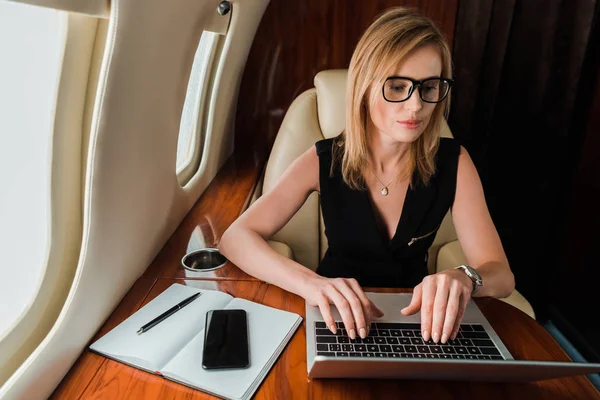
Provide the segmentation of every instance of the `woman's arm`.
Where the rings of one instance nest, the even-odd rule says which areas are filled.
[[[481,275],[484,284],[475,296],[508,297],[514,289],[514,277],[511,271],[499,237],[489,213],[478,173],[467,151],[461,145],[461,153],[459,157],[455,198],[452,209],[452,217],[459,240],[469,264]],[[427,341],[430,337],[437,343],[440,339],[443,344],[450,338],[455,338],[464,314],[472,289],[472,282],[462,270],[451,269],[427,276],[415,289],[410,305],[402,310],[402,314],[409,315],[421,310],[421,326],[423,339]]]
[[[498,234],[489,213],[480,179],[476,169],[467,151],[461,145],[461,153],[459,160],[456,194],[452,211],[453,222],[462,248],[469,264],[479,272],[484,284],[474,297],[486,296],[500,298],[509,296],[515,288],[514,276],[512,273]]]
[[[218,248],[221,253],[240,268],[249,274],[269,283],[276,285],[290,292],[301,295],[302,287],[308,278],[316,276],[315,272],[279,254],[270,247],[266,241],[283,227],[301,207],[312,192],[319,190],[319,163],[315,148],[311,148],[300,156],[291,164],[271,191],[264,194],[231,225],[222,236]]]

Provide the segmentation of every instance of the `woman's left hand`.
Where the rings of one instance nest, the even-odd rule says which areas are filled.
[[[421,333],[424,341],[431,339],[437,344],[441,337],[441,343],[446,343],[448,339],[455,339],[457,335],[472,289],[473,284],[469,277],[461,270],[452,269],[426,276],[421,283],[414,288],[411,303],[400,312],[405,315],[411,315],[421,310]]]

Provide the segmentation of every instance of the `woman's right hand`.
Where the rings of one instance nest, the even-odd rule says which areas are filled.
[[[319,276],[312,277],[307,281],[301,294],[308,304],[312,306],[318,306],[326,324],[333,333],[337,332],[335,321],[332,315],[330,305],[335,305],[343,321],[348,335],[351,339],[355,339],[357,333],[362,338],[367,337],[373,317],[381,317],[384,315],[366,295],[356,280],[352,278],[327,278]]]

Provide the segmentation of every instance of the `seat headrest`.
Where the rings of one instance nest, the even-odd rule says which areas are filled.
[[[327,70],[319,72],[314,79],[314,83],[317,93],[317,110],[320,127],[325,138],[331,138],[337,136],[344,130],[345,124],[345,98],[347,83],[347,69],[339,69],[335,70]]]

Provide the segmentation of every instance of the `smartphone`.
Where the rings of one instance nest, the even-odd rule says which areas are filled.
[[[249,352],[247,322],[246,310],[238,309],[232,309],[228,310],[211,310],[207,312],[206,318],[203,353],[202,358],[202,365],[204,369],[245,368],[249,367]]]

